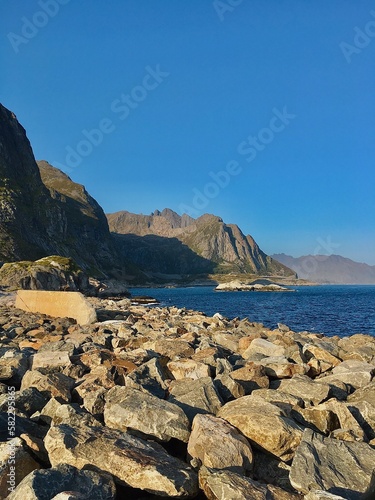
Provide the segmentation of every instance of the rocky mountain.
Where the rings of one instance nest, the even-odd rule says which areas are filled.
[[[359,263],[347,258],[337,255],[308,255],[297,258],[283,254],[274,254],[273,258],[292,269],[297,273],[299,278],[306,279],[320,283],[347,284],[375,284],[375,266],[370,266],[364,263]]]
[[[251,236],[245,236],[237,225],[224,223],[222,219],[214,215],[204,214],[196,220],[185,214],[181,216],[169,209],[165,209],[161,212],[156,211],[150,215],[139,215],[124,211],[107,215],[110,229],[115,235],[126,256],[144,269],[155,272],[158,268],[159,262],[164,261],[163,269],[173,269],[174,273],[194,272],[199,273],[215,272],[220,273],[236,272],[285,276],[290,276],[294,274],[290,269],[269,257],[262,251]]]
[[[91,274],[100,276],[108,274],[119,277],[124,274],[122,257],[119,253],[110,234],[107,221],[102,209],[81,185],[75,183],[65,174],[43,161],[38,166],[24,128],[20,125],[13,113],[0,104],[0,261],[33,260],[52,254],[71,257],[83,268]]]

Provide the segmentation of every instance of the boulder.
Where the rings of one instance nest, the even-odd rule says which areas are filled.
[[[302,375],[306,374],[309,370],[309,366],[306,364],[299,364],[291,362],[283,356],[277,356],[275,357],[269,357],[261,359],[259,362],[264,368],[265,373],[268,377],[273,378],[279,379],[290,378],[298,374]]]
[[[234,472],[227,470],[218,470],[202,467],[199,473],[199,483],[206,496],[210,500],[296,500],[301,498],[297,495],[286,491],[276,486],[262,484],[249,478]]]
[[[125,385],[137,389],[150,393],[164,400],[167,388],[166,381],[168,378],[168,374],[166,374],[165,370],[161,363],[157,358],[153,358],[139,367],[131,373],[125,377]]]
[[[306,494],[311,490],[323,490],[349,499],[373,498],[375,494],[375,450],[365,443],[344,441],[325,437],[306,428],[301,443],[296,452],[292,465],[290,475],[291,483],[296,490]]]
[[[245,395],[245,390],[243,386],[239,383],[231,378],[229,374],[218,374],[214,380],[214,384],[219,394],[225,403],[233,399],[239,398]]]
[[[211,378],[206,377],[197,380],[187,379],[172,381],[170,388],[170,394],[168,401],[181,407],[191,422],[197,414],[202,413],[216,414],[223,402],[217,391],[215,386]]]
[[[110,473],[113,477],[115,482],[144,490],[157,495],[176,497],[192,497],[198,493],[197,474],[183,462],[169,455],[160,445],[137,438],[121,431],[100,427],[74,427],[62,424],[57,426],[52,426],[46,436],[45,444],[52,466],[64,463],[80,468],[95,468]]]
[[[269,388],[269,380],[266,374],[264,367],[255,363],[251,362],[247,362],[245,366],[242,367],[231,372],[229,375],[233,380],[237,382],[242,386],[244,390],[246,395],[250,394],[254,390],[262,388]]]
[[[270,383],[270,387],[300,398],[304,401],[307,406],[312,404],[316,405],[327,399],[330,394],[330,386],[321,380],[322,384],[312,380],[308,376],[302,375],[296,375],[290,379],[284,379],[280,381],[276,380]]]
[[[39,291],[29,290],[18,290],[16,298],[16,307],[25,311],[45,314],[54,317],[66,317],[75,319],[79,325],[85,325],[93,323],[97,321],[96,313],[93,307],[80,292]]]
[[[253,464],[253,453],[249,442],[237,429],[224,420],[210,415],[197,414],[192,425],[192,430],[188,444],[188,454],[194,459],[192,463],[200,463],[207,467],[219,469],[228,469],[239,473],[244,474],[252,470]]]
[[[47,398],[55,397],[67,402],[71,400],[71,391],[75,383],[75,380],[59,372],[54,373],[44,374],[37,370],[32,370],[27,372],[22,379],[21,387],[21,391],[30,387],[35,387]]]
[[[166,365],[172,374],[175,379],[181,379],[185,378],[198,379],[204,377],[208,377],[211,375],[211,371],[210,367],[206,364],[190,359],[180,359],[182,360],[171,361]]]
[[[262,338],[254,338],[248,348],[241,354],[244,359],[250,358],[253,354],[261,354],[264,356],[274,357],[277,356],[285,356],[285,349],[283,346],[274,344],[271,342]]]
[[[39,350],[38,353],[34,354],[32,358],[32,369],[36,369],[55,370],[63,369],[71,364],[71,363],[68,351],[57,352],[53,350]]]
[[[299,444],[302,437],[302,429],[280,408],[274,404],[268,402],[257,396],[249,395],[225,404],[219,411],[217,416],[226,420],[242,432],[253,444],[279,458],[284,461],[288,461],[293,458],[295,450]]]
[[[325,383],[334,384],[340,382],[345,384],[353,390],[364,387],[370,383],[375,372],[375,365],[362,361],[354,359],[350,359],[343,362],[334,368],[331,375],[323,376],[319,380]]]
[[[17,411],[29,417],[34,413],[42,409],[46,404],[48,400],[39,390],[34,387],[30,387],[22,390],[14,392],[14,406]],[[9,394],[0,395],[0,412],[8,412]]]
[[[58,464],[57,466],[49,469],[36,470],[27,475],[13,492],[8,496],[8,500],[36,500],[63,499],[67,500],[71,498],[76,499],[114,500],[116,497],[116,488],[112,478],[109,474],[100,473],[89,470],[81,470],[70,465],[62,464]]]
[[[24,477],[34,470],[40,468],[40,466],[32,457],[26,447],[23,440],[18,437],[16,437],[0,444],[0,499],[5,499],[10,492],[22,481]],[[25,500],[25,496],[22,500]]]
[[[107,392],[104,414],[105,425],[111,428],[126,431],[128,428],[139,431],[147,435],[156,437],[162,441],[169,441],[172,437],[185,442],[189,441],[190,431],[190,424],[188,419],[182,409],[176,405],[158,398],[150,394],[128,387],[115,386]]]

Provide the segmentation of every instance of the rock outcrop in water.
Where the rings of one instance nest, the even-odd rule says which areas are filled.
[[[375,338],[360,334],[342,338],[304,332],[293,332],[283,324],[273,331],[246,319],[229,320],[217,314],[212,317],[187,309],[132,306],[130,299],[112,300],[89,299],[96,308],[99,321],[93,325],[79,326],[73,320],[23,312],[11,306],[11,297],[4,296],[0,308],[0,455],[3,465],[0,469],[1,498],[10,493],[9,499],[38,498],[42,490],[47,498],[78,498],[79,493],[89,498],[116,498],[143,499],[161,496],[172,498],[244,499],[284,500],[299,499],[362,499],[375,497]],[[12,473],[8,460],[10,453],[15,454],[18,466],[13,492],[8,491],[7,475]],[[16,417],[14,435],[9,436],[7,411],[14,412]]]

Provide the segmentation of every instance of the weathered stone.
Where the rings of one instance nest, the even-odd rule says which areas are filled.
[[[228,402],[230,400],[239,398],[245,395],[245,390],[241,384],[231,378],[229,374],[221,374],[216,376],[214,380],[214,384],[219,394],[222,398],[224,402]]]
[[[318,404],[327,399],[330,393],[330,385],[323,383],[319,383],[312,381],[309,377],[301,375],[297,375],[289,379],[284,379],[280,381],[276,380],[271,382],[270,387],[290,394],[299,397],[304,401],[306,405],[314,404],[314,405]]]
[[[232,379],[236,381],[244,388],[245,394],[250,394],[254,390],[262,388],[269,388],[269,380],[265,372],[264,367],[253,362],[247,362],[245,366],[236,370],[232,371],[229,375]]]
[[[334,384],[337,382],[343,382],[353,390],[364,387],[371,382],[375,369],[375,365],[365,362],[353,359],[350,359],[343,362],[332,370],[332,375],[325,376],[319,379],[325,383]]]
[[[226,420],[238,429],[254,444],[285,461],[287,461],[293,458],[295,450],[299,444],[302,436],[302,430],[293,420],[289,418],[283,410],[274,404],[267,402],[257,396],[249,395],[228,403],[223,406],[217,415]]]
[[[304,500],[345,500],[345,498],[344,497],[332,494],[325,491],[319,490],[313,490],[315,491],[311,491],[306,495],[304,496]]]
[[[303,353],[306,357],[309,362],[312,357],[318,360],[326,362],[332,366],[336,366],[341,363],[341,359],[331,354],[329,351],[318,345],[312,344],[305,344],[303,347]]]
[[[106,392],[115,385],[113,379],[111,372],[106,366],[102,365],[92,370],[91,372],[83,377],[83,382],[74,389],[74,393],[78,395],[87,411],[96,416],[102,414],[104,410],[105,398]]]
[[[285,356],[285,348],[282,346],[273,344],[267,340],[260,338],[255,338],[251,343],[249,347],[241,354],[245,360],[255,353],[258,353],[263,355],[272,357],[277,356]]]
[[[281,379],[286,378],[290,378],[298,374],[303,375],[307,373],[309,369],[308,365],[304,364],[299,364],[293,363],[283,356],[276,357],[269,357],[261,359],[259,363],[264,367],[265,374],[269,377],[274,378]]]
[[[12,372],[14,369],[15,371],[13,375],[10,379],[7,379],[7,385],[14,385],[18,386],[21,382],[22,378],[28,369],[29,367],[29,363],[30,353],[13,348],[1,347],[0,350],[0,364],[3,369],[6,370],[6,367],[11,367]]]
[[[30,312],[40,313],[55,317],[66,317],[75,319],[78,324],[84,325],[93,323],[97,321],[95,309],[91,305],[80,292],[39,291],[31,290],[18,290],[16,300],[15,306],[20,309]]]
[[[0,444],[0,499],[5,499],[11,491],[10,487],[14,488],[21,482],[24,477],[34,470],[40,468],[40,465],[30,456],[22,439],[16,437]],[[22,500],[26,500],[25,496]]]
[[[157,358],[154,358],[143,364],[129,375],[125,377],[125,385],[137,389],[150,393],[160,398],[164,399],[167,388],[165,381],[168,377],[161,363]]]
[[[219,395],[211,378],[207,377],[196,380],[185,379],[173,381],[170,387],[170,394],[168,401],[181,407],[191,422],[198,413],[205,413],[216,414],[223,403]]]
[[[308,427],[314,430],[322,433],[328,435],[332,431],[338,429],[340,425],[337,417],[335,413],[323,405],[317,405],[319,406],[304,409],[297,406],[292,410],[291,416],[299,423],[304,427]]]
[[[32,369],[45,369],[47,370],[62,369],[72,364],[71,363],[70,358],[68,352],[42,351],[39,350],[38,353],[33,355],[32,360]]]
[[[264,400],[282,407],[283,408],[287,408],[287,407],[291,408],[296,405],[303,407],[305,402],[299,397],[280,390],[270,389],[258,389],[252,393],[253,395],[261,398]]]
[[[63,424],[58,426],[52,426],[45,439],[45,443],[52,466],[65,463],[81,468],[94,467],[110,473],[116,482],[163,496],[180,497],[194,496],[197,492],[197,475],[181,461],[172,457],[157,443],[147,442],[123,432],[102,427],[84,427],[74,428]]]
[[[15,367],[14,366],[6,365],[4,366],[0,366],[0,381],[6,381],[12,378],[16,373],[17,372]]]
[[[190,429],[190,424],[188,419],[182,409],[176,405],[158,398],[150,394],[128,387],[115,386],[107,393],[104,414],[105,424],[109,427],[125,431],[130,428],[155,437],[163,441],[169,441],[172,437],[185,442],[189,441]]]
[[[94,426],[98,425],[98,421],[88,412],[83,409],[76,402],[71,404],[64,404],[59,406],[56,410],[52,418],[53,424],[58,425],[63,423],[69,425],[73,427],[80,426]]]
[[[21,391],[29,387],[36,387],[45,397],[49,398],[51,397],[60,398],[65,401],[70,401],[71,397],[71,390],[75,384],[74,380],[59,372],[54,373],[44,374],[37,370],[27,371],[22,380]]]
[[[268,454],[254,449],[254,466],[252,476],[255,479],[260,482],[274,485],[290,492],[295,493],[294,489],[291,485],[289,480],[290,466],[284,462]]]
[[[355,419],[359,424],[367,436],[368,440],[375,439],[375,406],[374,406],[365,400],[363,401],[350,401],[347,405],[348,409]],[[358,431],[355,435],[359,435]]]
[[[217,332],[216,332],[212,334],[212,338],[213,342],[218,345],[229,351],[233,352],[237,352],[238,348],[238,339],[235,338],[233,334]]]
[[[188,454],[194,459],[191,463],[198,463],[208,467],[220,469],[228,469],[243,474],[252,470],[253,462],[253,455],[251,447],[246,438],[234,427],[224,420],[210,415],[206,415],[198,414],[193,420],[192,430],[188,444]]]
[[[359,423],[359,420],[355,416],[355,412],[352,413],[350,405],[334,399],[328,401],[318,406],[329,410],[335,414],[338,420],[340,429],[343,431],[349,431],[353,436],[355,440],[363,441],[367,439],[364,431]],[[374,418],[375,416],[375,410],[374,412]],[[375,418],[374,421],[375,424]]]
[[[43,396],[39,390],[34,387],[30,387],[21,391],[16,391],[14,394],[14,403],[15,409],[25,415],[30,416],[35,412],[42,409],[48,400],[45,396]],[[0,396],[0,412],[8,412],[9,397],[8,393]]]
[[[174,339],[163,339],[155,342],[153,346],[153,350],[163,356],[165,356],[172,360],[173,360],[177,357],[189,357],[194,354],[194,350],[187,341]]]
[[[172,361],[167,364],[167,366],[170,371],[175,379],[181,379],[185,378],[198,379],[204,377],[209,377],[211,374],[211,370],[209,366],[203,363],[198,362],[191,359],[180,359],[182,360]]]
[[[199,483],[206,496],[210,500],[298,500],[299,496],[281,489],[275,486],[262,484],[240,474],[227,470],[216,470],[202,467],[199,473]]]
[[[15,490],[9,495],[8,500],[31,500],[64,499],[74,498],[102,500],[114,500],[116,496],[116,488],[112,478],[109,474],[103,474],[88,470],[78,470],[78,468],[64,464],[59,464],[51,469],[35,470],[25,477]],[[71,491],[71,496],[64,496],[63,492],[68,492]]]
[[[311,429],[306,429],[293,461],[290,474],[291,483],[296,490],[306,494],[311,490],[324,490],[334,494],[341,495],[345,498],[357,499],[364,498],[372,498],[375,494],[375,450],[365,443],[343,441],[324,437],[315,433]]]

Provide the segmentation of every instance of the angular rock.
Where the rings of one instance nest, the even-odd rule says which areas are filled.
[[[115,386],[111,372],[106,366],[101,365],[96,367],[88,374],[83,377],[83,382],[74,389],[74,393],[79,396],[84,407],[88,411],[93,415],[98,416],[102,414],[104,410],[105,400],[105,395],[109,389]]]
[[[210,500],[296,500],[300,498],[299,496],[281,489],[275,486],[262,484],[244,476],[228,470],[216,470],[202,467],[199,473],[199,483],[206,496]]]
[[[185,379],[173,381],[170,386],[170,394],[168,401],[177,405],[185,412],[185,413],[191,423],[196,415],[202,413],[216,414],[223,402],[217,391],[215,386],[211,378],[207,377],[197,380],[193,380]]]
[[[251,362],[247,362],[245,366],[236,370],[232,371],[229,375],[232,379],[239,383],[244,389],[246,395],[250,394],[254,390],[262,388],[269,388],[269,380],[265,372],[264,367],[255,363]]]
[[[343,382],[353,390],[364,387],[370,383],[375,371],[375,365],[365,362],[353,359],[350,359],[343,362],[332,370],[332,374],[321,378],[319,380],[325,383],[334,384],[337,382]]]
[[[231,378],[229,374],[221,374],[216,376],[214,380],[214,384],[219,394],[222,398],[225,403],[233,399],[239,398],[245,395],[245,390],[241,384]]]
[[[73,428],[67,425],[62,424],[58,426],[52,426],[45,439],[45,443],[52,466],[64,463],[72,465],[80,469],[86,467],[94,467],[111,474],[116,482],[163,496],[180,497],[194,496],[198,491],[197,478],[196,473],[179,460],[172,457],[157,443],[147,442],[123,432],[101,427],[87,427]]]
[[[150,394],[128,387],[115,386],[107,393],[104,414],[105,425],[112,428],[126,431],[128,428],[137,430],[147,435],[154,436],[162,441],[168,441],[172,438],[176,438],[186,443],[189,439],[190,433],[190,424],[188,419],[182,409],[176,405],[158,398]]]
[[[308,361],[313,357],[319,361],[323,361],[330,364],[332,366],[336,366],[341,363],[341,359],[335,356],[321,346],[307,343],[303,347],[303,353]]]
[[[31,290],[18,290],[16,300],[15,306],[20,309],[30,312],[40,313],[55,317],[72,318],[76,320],[78,324],[84,325],[94,323],[97,321],[95,309],[91,305],[80,292],[39,291]]]
[[[14,394],[14,405],[17,410],[26,415],[30,417],[33,413],[42,409],[46,404],[48,400],[39,390],[34,387],[30,387],[21,391],[16,391]],[[8,394],[0,395],[0,412],[8,412],[8,406],[9,398]]]
[[[299,364],[288,361],[288,359],[282,356],[277,357],[273,357],[263,358],[259,363],[264,367],[265,373],[268,377],[280,379],[286,378],[290,378],[297,374],[303,375],[307,373],[309,369],[309,366],[305,364]]]
[[[22,380],[21,387],[21,391],[30,387],[35,387],[41,392],[43,396],[49,398],[53,397],[61,399],[68,402],[71,398],[71,391],[75,383],[73,379],[59,372],[54,373],[44,374],[37,370],[27,371]]]
[[[226,420],[242,432],[253,444],[279,458],[284,461],[289,461],[294,455],[296,449],[299,444],[302,437],[302,430],[283,410],[274,404],[268,402],[257,396],[249,395],[228,403],[223,406],[219,411],[217,416]]]
[[[99,500],[111,500],[116,498],[116,488],[112,478],[109,474],[103,474],[88,470],[81,470],[70,465],[62,464],[58,464],[57,466],[49,469],[35,470],[25,477],[15,490],[9,495],[8,500],[47,500],[55,498],[64,499],[75,498]],[[71,492],[71,496],[64,496],[63,492]]]
[[[304,409],[297,406],[292,410],[291,416],[300,424],[304,427],[308,427],[313,429],[326,435],[340,427],[339,421],[336,414],[331,410],[322,404],[315,407],[307,408]]]
[[[168,368],[176,380],[185,378],[198,379],[204,377],[208,377],[211,375],[211,371],[210,367],[206,364],[195,361],[191,359],[180,359],[182,360],[172,361],[167,364]]]
[[[125,385],[137,389],[150,393],[160,398],[164,399],[167,388],[165,381],[168,377],[161,363],[157,358],[153,358],[139,367],[130,374],[125,377]]]
[[[322,490],[351,499],[372,498],[375,494],[375,450],[365,443],[343,441],[324,437],[315,433],[311,429],[306,429],[293,461],[290,474],[291,483],[296,490],[306,494],[311,490]]]
[[[267,356],[271,357],[278,356],[285,356],[285,348],[282,346],[273,344],[273,343],[261,338],[256,338],[252,340],[252,341],[249,347],[242,353],[242,356],[245,360],[254,354],[258,353]]]
[[[273,403],[283,408],[287,408],[291,409],[293,406],[297,405],[303,408],[304,404],[303,400],[299,397],[280,390],[270,389],[260,389],[252,392],[253,395],[261,398],[268,402]]]
[[[165,356],[172,360],[173,360],[177,357],[189,357],[194,354],[194,350],[187,341],[174,339],[164,339],[156,341],[153,347],[153,350],[163,356]]]
[[[328,384],[312,381],[309,377],[301,375],[297,375],[289,379],[284,379],[280,381],[275,381],[271,382],[270,387],[292,395],[299,397],[308,405],[312,404],[316,405],[327,399],[330,393],[330,387]],[[324,379],[320,380],[323,382]]]
[[[33,370],[37,369],[54,370],[62,369],[72,364],[71,363],[70,358],[68,352],[43,351],[39,350],[38,353],[33,355],[32,360],[32,368]]]
[[[39,469],[40,465],[32,458],[25,445],[23,440],[18,437],[16,437],[6,442],[0,444],[0,498],[3,499],[13,490],[9,488],[15,488],[22,480],[26,476],[35,469]],[[22,500],[25,500],[25,496]]]
[[[199,463],[207,467],[219,469],[226,469],[243,474],[252,470],[253,464],[253,454],[250,444],[244,436],[234,427],[224,420],[210,415],[206,415],[198,414],[194,419],[192,426],[192,430],[188,444],[188,454]]]
[[[306,495],[304,496],[304,500],[345,500],[345,498],[341,496],[335,495],[322,490],[313,490],[315,491],[311,491]]]

